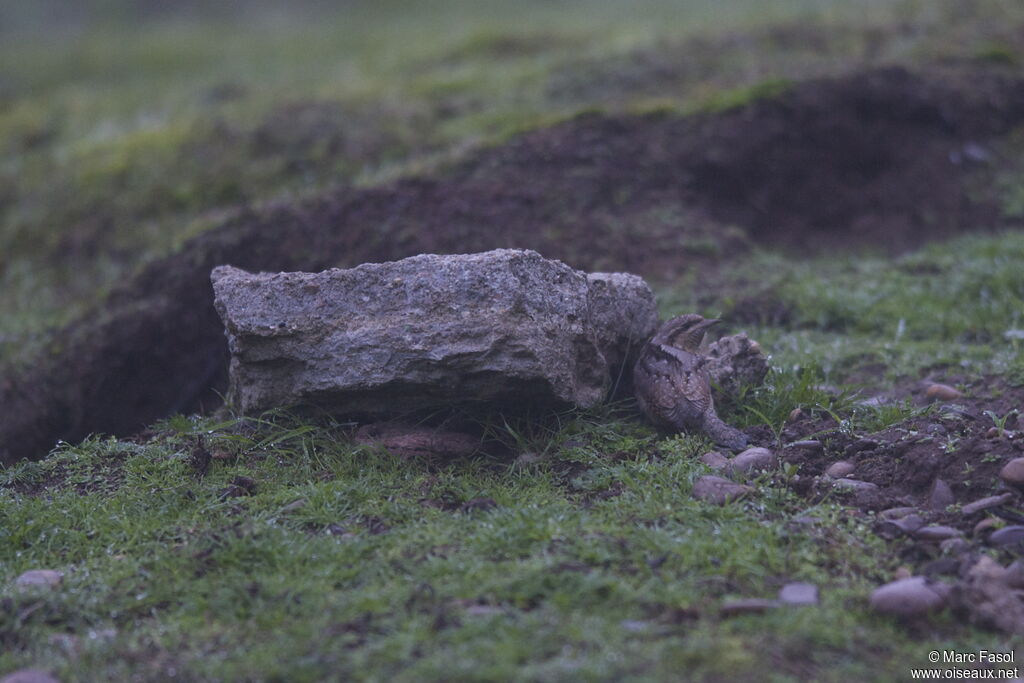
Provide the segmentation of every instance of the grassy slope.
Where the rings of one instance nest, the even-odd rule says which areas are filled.
[[[751,500],[720,509],[690,500],[690,482],[705,470],[693,457],[708,446],[696,439],[659,440],[625,409],[493,425],[514,452],[539,455],[531,464],[492,457],[451,463],[408,462],[357,449],[339,424],[303,424],[278,414],[257,425],[182,417],[164,422],[146,444],[100,438],[61,447],[45,461],[1,471],[0,475],[0,673],[28,664],[53,668],[67,681],[142,678],[316,680],[333,675],[407,680],[504,679],[904,680],[930,649],[1007,649],[1008,640],[941,616],[910,630],[866,612],[865,594],[899,566],[893,547],[870,532],[870,521],[830,501],[812,507],[786,490],[783,471]],[[730,17],[715,15],[722,3],[691,5],[691,15],[656,1],[646,14],[611,3],[536,8],[511,17],[497,5],[441,4],[422,14],[388,9],[329,22],[247,26],[226,37],[202,26],[155,24],[130,35],[102,25],[77,35],[65,50],[3,40],[1,62],[15,64],[0,85],[1,175],[15,190],[0,194],[1,334],[13,345],[73,313],[105,283],[207,224],[219,209],[237,203],[428,167],[438,157],[586,107],[694,106],[719,101],[721,88],[841,68],[863,57],[864,33],[850,32],[823,53],[760,43],[756,69],[745,49],[711,53],[708,75],[678,82],[667,97],[645,81],[652,57],[677,54],[688,30],[736,31],[812,8],[834,22],[838,4],[805,0],[766,17],[747,14],[756,3],[731,3]],[[767,253],[734,265],[713,297],[664,284],[660,293],[665,314],[695,307],[710,313],[728,312],[744,299],[761,298],[790,312],[784,326],[768,320],[747,329],[771,350],[779,372],[768,389],[728,417],[740,423],[776,422],[795,406],[824,404],[854,418],[850,428],[864,430],[903,414],[856,414],[810,386],[819,381],[839,382],[862,365],[881,361],[895,378],[938,366],[977,376],[993,371],[1024,375],[1019,343],[1003,333],[1021,327],[1023,239],[1011,236],[970,238],[903,259],[814,260],[794,267]],[[976,3],[954,24],[939,9],[881,2],[851,26],[882,26],[898,15],[922,30],[883,41],[884,58],[929,58],[941,50],[992,51],[1009,10],[999,3]],[[822,606],[720,620],[717,607],[727,597],[770,597],[788,580],[811,580],[822,588]],[[311,100],[338,102],[339,110],[310,114],[311,139],[272,126],[282,103]],[[379,141],[342,167],[314,141],[355,125],[361,138]],[[57,593],[19,594],[10,583],[21,571],[42,566],[67,572]],[[201,477],[189,458],[199,433],[219,457]],[[223,496],[239,474],[257,481],[251,496]],[[241,98],[208,90],[223,83],[243,85]],[[1024,184],[1006,179],[1009,209]],[[209,161],[201,151],[214,142],[222,146]],[[454,21],[455,39],[440,38]]]

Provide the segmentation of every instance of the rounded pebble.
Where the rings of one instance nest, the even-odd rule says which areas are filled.
[[[989,544],[996,546],[1011,546],[1024,545],[1024,526],[1018,525],[1010,525],[997,530],[990,535],[988,539]]]
[[[712,475],[707,475],[698,478],[693,484],[692,494],[695,498],[715,504],[722,505],[741,497],[754,490],[753,488],[737,483],[725,478]]]
[[[839,479],[847,477],[855,471],[856,467],[854,463],[847,461],[841,460],[834,463],[825,471],[826,475],[836,479]]]
[[[718,470],[726,468],[729,464],[729,458],[718,452],[712,451],[702,455],[700,459],[703,463],[713,469]]]
[[[1013,493],[1005,493],[997,495],[983,498],[964,505],[961,510],[963,515],[970,515],[995,507],[1008,503],[1014,498]]]
[[[939,383],[934,383],[929,385],[925,392],[925,396],[929,399],[947,401],[962,397],[963,393],[951,386]]]
[[[1000,472],[999,476],[1006,484],[1017,487],[1024,487],[1024,457],[1020,457],[1011,460],[1004,465]]]
[[[754,447],[746,450],[735,456],[729,463],[731,472],[745,474],[772,469],[776,466],[777,462],[773,453],[769,449],[758,447]]]
[[[930,508],[934,511],[943,511],[949,506],[955,503],[955,497],[951,488],[948,483],[939,478],[934,481],[929,494],[929,502]]]
[[[805,582],[795,582],[784,585],[779,593],[779,601],[785,604],[792,605],[814,605],[818,604],[818,589],[816,585]]]
[[[821,442],[817,440],[801,440],[789,444],[790,447],[805,450],[819,452],[823,450],[823,446]]]
[[[15,585],[20,588],[25,589],[41,587],[55,589],[61,585],[63,578],[63,573],[55,570],[41,569],[27,571],[19,575],[15,581]]]
[[[884,510],[880,513],[883,518],[890,520],[895,520],[917,512],[916,507],[905,506],[903,507],[897,507]]]
[[[950,589],[943,583],[931,582],[925,577],[913,576],[894,581],[877,588],[870,597],[870,607],[877,612],[904,618],[919,616],[943,608]]]

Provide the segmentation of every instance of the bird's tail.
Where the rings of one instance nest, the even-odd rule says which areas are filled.
[[[733,450],[739,450],[745,448],[748,442],[747,436],[739,430],[724,423],[713,411],[709,411],[705,414],[702,427],[705,433],[717,444]]]

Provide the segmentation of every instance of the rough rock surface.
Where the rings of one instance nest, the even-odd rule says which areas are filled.
[[[480,402],[526,402],[593,406],[604,400],[619,369],[653,332],[658,322],[653,293],[640,277],[627,274],[586,274],[527,250],[501,249],[477,254],[450,256],[420,255],[398,261],[311,273],[252,274],[232,267],[217,267],[212,274],[216,308],[225,324],[231,352],[229,399],[244,414],[282,405],[313,404],[353,415],[378,415]]]
[[[708,345],[706,355],[708,359],[707,368],[716,400],[721,394],[737,395],[743,386],[760,386],[769,370],[768,360],[757,342],[749,339],[746,334],[738,334],[722,338]]]

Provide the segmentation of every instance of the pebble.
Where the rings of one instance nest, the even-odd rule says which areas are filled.
[[[961,510],[964,515],[970,515],[995,507],[1008,503],[1015,497],[1010,492],[1001,494],[980,499],[964,505]]]
[[[780,603],[775,600],[756,598],[748,598],[742,599],[730,600],[723,603],[720,609],[720,616],[727,617],[749,614],[759,614],[771,609],[779,607]]]
[[[1006,484],[1017,487],[1024,487],[1024,456],[1010,460],[1001,470],[999,476]]]
[[[799,419],[804,415],[803,411],[799,408],[794,408],[790,413],[787,420],[791,422]]]
[[[975,536],[979,536],[986,532],[992,531],[996,527],[998,526],[998,521],[992,517],[988,517],[981,520],[974,526],[972,533]]]
[[[955,497],[951,488],[948,483],[941,479],[936,479],[933,483],[929,496],[929,502],[930,508],[934,511],[943,511],[949,506],[955,503]]]
[[[905,618],[918,616],[937,610],[944,606],[950,590],[946,584],[929,581],[926,577],[913,576],[894,581],[877,588],[870,597],[870,607],[877,612]]]
[[[997,530],[990,535],[988,539],[989,544],[996,546],[1011,546],[1024,545],[1024,526],[1018,525],[1010,525]]]
[[[947,401],[962,397],[963,393],[951,386],[939,383],[934,383],[929,385],[925,392],[925,396],[929,399]]]
[[[856,468],[855,464],[851,462],[843,460],[841,460],[832,464],[825,472],[825,474],[833,478],[838,479],[845,478],[854,472]]]
[[[41,569],[27,571],[18,576],[15,581],[15,585],[20,589],[44,588],[57,589],[63,581],[63,573],[55,570]]]
[[[56,678],[46,671],[35,669],[21,669],[8,674],[0,679],[0,683],[60,683],[59,679]]]
[[[860,492],[877,490],[879,488],[876,484],[859,480],[846,478],[842,479],[838,479],[833,482],[833,487],[842,490]]]
[[[805,582],[795,582],[784,585],[779,593],[778,598],[780,602],[790,605],[814,605],[818,604],[818,589],[816,585]]]
[[[924,541],[943,541],[962,536],[962,532],[952,527],[937,525],[926,526],[919,529],[913,533],[914,538]]]
[[[718,470],[726,468],[729,464],[729,458],[719,452],[711,451],[701,456],[700,460],[706,465],[713,469]]]
[[[886,527],[890,527],[894,528],[903,534],[912,535],[920,529],[924,527],[925,523],[922,517],[916,514],[910,514],[895,520],[890,520],[885,522]]]
[[[775,456],[769,449],[758,447],[754,447],[746,450],[735,456],[729,463],[730,472],[745,474],[772,469],[776,468],[777,462]]]
[[[908,515],[916,513],[917,509],[914,507],[904,506],[906,507],[897,507],[884,510],[880,513],[883,518],[890,520],[894,520],[899,519]]]
[[[1024,589],[1024,562],[1018,559],[1011,563],[1006,569],[1005,580],[1008,586],[1015,589]]]
[[[705,475],[697,479],[694,483],[692,491],[693,497],[711,503],[722,505],[741,497],[753,491],[752,487],[737,483],[725,478],[712,475]]]
[[[821,442],[817,440],[801,440],[789,444],[789,447],[817,452],[823,451],[823,446]]]
[[[991,439],[995,439],[1000,437],[1004,432],[993,426],[988,429],[985,434],[986,438]]]

